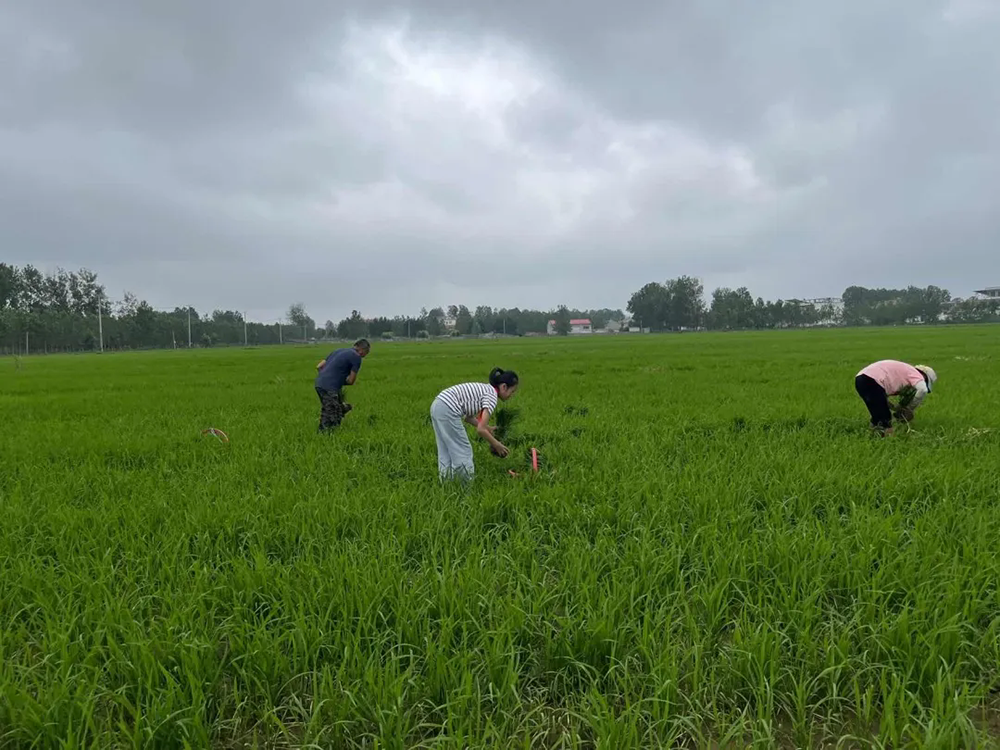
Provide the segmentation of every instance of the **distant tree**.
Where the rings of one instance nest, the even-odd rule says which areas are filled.
[[[47,312],[66,313],[71,309],[70,295],[71,277],[63,268],[57,268],[56,272],[45,277],[43,283],[43,302]]]
[[[622,321],[625,317],[624,311],[619,310],[605,309],[594,309],[586,311],[581,317],[585,317],[590,319],[594,330],[605,329],[611,321]]]
[[[70,273],[67,280],[66,289],[71,312],[77,315],[81,315],[85,313],[85,302],[83,290],[78,274],[74,273]]]
[[[569,335],[572,329],[571,318],[571,314],[569,310],[566,306],[560,306],[553,315],[554,325],[554,331],[557,335],[564,336]]]
[[[657,330],[662,329],[666,323],[669,296],[666,289],[662,284],[652,282],[647,284],[633,294],[628,303],[627,310],[641,327]]]
[[[949,321],[956,323],[983,323],[1000,321],[1000,300],[992,299],[982,299],[971,298],[963,300],[958,300],[949,312]]]
[[[139,302],[136,296],[130,292],[126,291],[123,296],[123,298],[118,304],[115,313],[118,317],[125,318],[133,316],[138,306]],[[220,314],[220,311],[216,311],[216,314]]]
[[[436,307],[427,312],[424,319],[426,331],[429,336],[441,336],[444,332],[443,320],[445,316],[444,312],[441,307]]]
[[[287,315],[289,323],[302,333],[304,338],[309,338],[315,330],[315,322],[306,312],[303,303],[294,303],[289,308]]]
[[[931,285],[922,289],[910,288],[907,293],[913,295],[911,313],[915,313],[912,317],[925,323],[937,322],[951,298],[950,293],[945,289]]]
[[[742,287],[736,290],[728,288],[718,288],[713,293],[711,306],[707,315],[707,323],[710,328],[717,329],[736,330],[757,327],[758,321],[757,310],[753,299],[748,289]]]
[[[704,323],[705,307],[703,299],[704,289],[700,280],[689,276],[682,276],[678,278],[670,280],[664,285],[667,295],[666,326],[672,329],[677,330],[684,328],[697,328]]]
[[[362,317],[358,310],[353,310],[351,316],[339,322],[337,326],[337,334],[339,338],[346,339],[358,339],[369,335],[367,322]]]
[[[518,335],[520,331],[520,326],[524,324],[523,320],[524,316],[521,310],[515,308],[511,310],[506,309],[496,310],[494,314],[493,321],[492,331],[497,334]]]
[[[19,305],[21,280],[20,282],[20,273],[17,267],[4,263],[0,263],[0,310],[7,309],[17,309]]]
[[[464,304],[457,308],[456,323],[456,330],[462,335],[468,335],[472,333],[473,325],[473,317],[469,310]]]
[[[150,305],[144,300],[140,300],[135,304],[134,309],[126,323],[129,344],[134,347],[139,347],[149,344],[154,332],[156,321],[156,313]]]
[[[495,315],[493,309],[489,306],[477,306],[473,317],[480,331],[484,333],[488,331],[492,331],[494,327],[494,321]]]
[[[28,264],[22,270],[20,276],[20,287],[21,309],[37,313],[44,311],[45,307],[45,283],[43,274],[32,265]]]
[[[376,317],[368,321],[368,330],[367,335],[377,339],[385,333],[394,331],[394,320],[386,317]]]
[[[950,295],[947,290],[932,285],[925,288],[911,286],[905,289],[872,289],[856,286],[848,287],[841,296],[844,303],[843,320],[846,325],[890,325],[921,322],[926,323],[935,322],[939,319],[950,300]]]

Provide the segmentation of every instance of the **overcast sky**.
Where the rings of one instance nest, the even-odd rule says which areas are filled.
[[[366,315],[407,313],[438,305],[622,307],[641,284],[685,274],[701,276],[707,288],[744,285],[764,297],[839,296],[845,286],[943,285],[957,295],[1000,281],[1000,3],[995,0],[621,0],[425,0],[409,3],[309,0],[7,0],[0,10],[0,261],[96,270],[113,298],[129,289],[155,306],[241,309],[257,320],[276,320],[297,300],[320,322],[360,309]]]

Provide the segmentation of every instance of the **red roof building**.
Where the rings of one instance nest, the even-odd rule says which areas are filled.
[[[570,334],[573,335],[593,333],[592,323],[590,319],[570,319]],[[549,320],[547,328],[548,335],[554,335],[556,332],[556,320]]]

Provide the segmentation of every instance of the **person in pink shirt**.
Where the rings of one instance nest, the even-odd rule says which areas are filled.
[[[855,384],[858,395],[862,398],[870,413],[872,427],[884,434],[892,434],[892,421],[894,414],[889,402],[889,396],[898,396],[900,400],[895,411],[895,417],[908,421],[912,419],[914,411],[931,391],[937,379],[935,371],[927,365],[911,365],[897,360],[881,360],[866,367],[857,374]]]

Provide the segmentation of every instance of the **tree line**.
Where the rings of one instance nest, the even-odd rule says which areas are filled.
[[[481,306],[472,309],[464,305],[452,305],[447,308],[422,309],[417,317],[377,317],[366,320],[357,309],[348,317],[335,324],[327,320],[325,331],[329,337],[347,339],[364,337],[425,337],[487,335],[518,335],[547,333],[549,321],[556,321],[556,328],[569,330],[569,321],[576,318],[589,318],[595,329],[623,323],[627,317],[622,310],[606,309],[576,310],[561,306],[553,311],[545,311],[515,308],[496,308]]]
[[[102,349],[159,348],[201,346],[278,343],[287,337],[291,340],[306,338],[309,333],[290,322],[284,326],[247,321],[241,312],[215,309],[211,314],[201,314],[192,307],[177,307],[170,311],[157,310],[128,291],[121,300],[110,300],[96,273],[88,269],[71,272],[60,269],[51,274],[44,274],[30,264],[21,268],[0,262],[0,352],[9,354],[66,351],[93,351]]]
[[[706,303],[703,285],[697,278],[682,276],[663,283],[653,282],[645,285],[630,297],[627,309],[641,327],[657,331],[697,329],[728,330],[768,329],[825,325],[874,326],[925,324],[942,322],[955,323],[1000,322],[1000,300],[970,299],[952,299],[948,291],[933,285],[923,288],[911,286],[904,289],[871,289],[859,286],[847,287],[836,304],[813,303],[799,299],[767,301],[759,297],[755,299],[746,287],[714,289],[710,301]]]
[[[555,318],[590,317],[596,327],[626,318],[623,310],[568,310],[544,311],[480,306],[473,309],[463,305],[421,310],[419,315],[365,318],[357,310],[337,324],[328,320],[320,327],[299,302],[290,306],[283,321],[269,324],[246,320],[242,312],[218,309],[203,314],[192,307],[177,307],[170,311],[158,310],[129,291],[119,300],[110,300],[96,273],[86,268],[74,272],[61,269],[46,275],[32,265],[20,267],[0,262],[0,352],[10,354],[39,352],[82,351],[126,349],[280,344],[320,339],[409,338],[495,334],[519,335],[545,332],[549,321]]]
[[[701,281],[689,276],[646,284],[632,295],[625,311],[613,309],[575,310],[562,306],[550,311],[458,305],[421,310],[416,316],[366,317],[356,310],[342,320],[318,325],[299,302],[290,306],[283,322],[269,324],[245,320],[242,312],[218,309],[203,314],[191,307],[177,307],[170,311],[157,310],[128,291],[121,300],[110,301],[96,273],[87,269],[46,274],[31,265],[19,267],[0,262],[0,352],[11,353],[169,347],[277,344],[319,339],[396,338],[427,338],[449,336],[544,334],[553,320],[556,333],[567,334],[571,318],[589,318],[594,330],[616,330],[627,324],[655,331],[695,329],[735,330],[781,328],[820,325],[893,325],[938,322],[1000,322],[1000,300],[955,300],[942,288],[870,289],[854,285],[843,292],[840,305],[811,305],[798,300],[766,301],[745,289],[716,288],[707,302]]]

